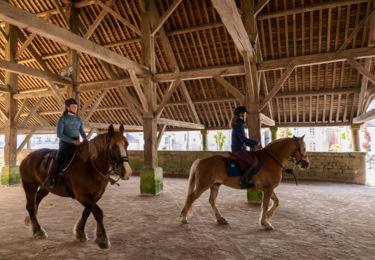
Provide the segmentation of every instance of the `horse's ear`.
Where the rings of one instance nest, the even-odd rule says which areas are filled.
[[[114,128],[112,124],[111,124],[108,129],[108,133],[110,137],[111,136],[114,134]]]
[[[124,132],[124,128],[123,124],[121,124],[119,130],[119,131],[122,135]]]
[[[304,134],[301,138],[303,140],[305,136]]]

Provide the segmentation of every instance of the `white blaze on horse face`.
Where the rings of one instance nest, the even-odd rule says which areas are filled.
[[[126,172],[125,173],[124,179],[126,180],[129,179],[132,174],[132,170],[129,164],[129,162],[123,162],[123,166]],[[125,148],[125,144],[123,143],[119,146],[121,157],[126,157],[128,156],[127,152]]]

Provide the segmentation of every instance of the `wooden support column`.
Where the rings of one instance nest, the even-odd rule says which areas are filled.
[[[204,129],[205,130],[201,130],[202,140],[202,149],[203,151],[207,151],[208,149],[208,144],[207,140],[208,130]]]
[[[271,141],[273,141],[277,139],[277,132],[278,128],[274,126],[272,127],[270,127],[271,135]]]
[[[142,15],[141,28],[142,36],[141,34],[142,56],[144,65],[149,68],[151,74],[146,75],[144,78],[144,96],[148,105],[142,107],[146,110],[143,115],[144,143],[144,168],[140,171],[141,183],[140,188],[142,194],[157,194],[163,191],[163,172],[162,168],[158,167],[157,142],[157,119],[155,115],[157,102],[156,101],[156,85],[153,79],[156,71],[155,59],[154,38],[152,35],[150,12],[150,1],[145,1],[145,11]]]
[[[352,147],[353,151],[360,151],[360,139],[359,135],[360,125],[351,125],[352,140]]]
[[[74,49],[70,49],[68,52],[68,66],[72,66],[72,72],[71,76],[72,80],[72,85],[69,92],[69,89],[68,92],[68,97],[74,98],[77,101],[78,105],[78,109],[77,113],[78,113],[81,106],[80,101],[80,92],[78,92],[78,90],[80,82],[80,53]],[[69,23],[70,30],[75,34],[79,34],[79,11],[76,7],[72,7],[70,12]]]
[[[18,90],[18,79],[17,74],[13,73],[9,71],[5,71],[5,77],[4,81],[5,85],[9,86],[10,93],[4,93],[6,111],[8,118],[5,123],[5,136],[4,159],[4,166],[1,171],[1,184],[6,185],[16,184],[20,182],[19,170],[16,165],[17,149],[17,134],[14,120],[17,112],[17,101],[12,97]],[[17,41],[18,33],[17,28],[8,24],[5,26],[5,30],[7,41],[5,45],[5,60],[7,61],[16,62],[15,59],[17,51]]]

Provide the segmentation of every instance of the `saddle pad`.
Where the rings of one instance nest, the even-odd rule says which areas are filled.
[[[227,174],[230,177],[242,176],[243,172],[247,165],[246,162],[245,162],[241,160],[233,154],[230,152],[226,162]],[[261,164],[258,158],[255,153],[251,152],[250,153],[251,157],[252,155],[253,161],[255,166],[251,173],[251,176],[255,175],[260,169],[261,165]]]

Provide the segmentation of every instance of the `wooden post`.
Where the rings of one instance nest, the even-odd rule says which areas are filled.
[[[261,143],[261,125],[259,105],[259,89],[260,91],[256,61],[257,54],[256,56],[255,50],[253,54],[247,51],[243,52],[246,86],[246,99],[245,103],[247,107],[248,112],[247,125],[249,138],[256,140]],[[254,50],[253,46],[255,46],[258,32],[257,31],[254,9],[254,1],[250,0],[241,0],[242,15],[241,18],[250,41],[250,45],[252,46],[252,50]],[[257,203],[261,203],[262,199],[262,192],[259,190],[247,190],[247,198],[248,202]]]
[[[351,125],[352,140],[353,148],[352,146],[353,151],[360,151],[360,139],[359,135],[360,125]]]
[[[203,151],[207,151],[208,149],[208,141],[207,143],[208,139],[207,141],[208,130],[204,129],[206,130],[201,130],[202,140],[202,149]]]
[[[72,80],[72,85],[71,92],[68,96],[73,98],[77,101],[78,105],[78,110],[79,110],[81,104],[80,103],[80,93],[76,90],[79,88],[80,80],[80,55],[78,51],[71,49],[69,50],[68,59],[69,57],[68,65],[73,67],[72,68],[72,72],[71,76]],[[79,32],[79,10],[76,8],[72,7],[70,14],[70,18],[69,20],[71,32],[78,34]]]
[[[140,171],[141,183],[140,188],[142,194],[157,194],[163,191],[163,172],[162,168],[158,167],[157,145],[157,119],[155,113],[157,109],[156,94],[156,85],[153,80],[156,69],[155,60],[154,37],[152,36],[150,12],[150,1],[145,1],[145,11],[142,15],[141,28],[142,33],[141,38],[143,64],[150,69],[150,73],[144,77],[144,95],[146,99],[148,111],[144,111],[143,118],[144,140],[144,168]]]
[[[1,172],[1,184],[5,185],[9,185],[19,183],[20,181],[19,169],[18,169],[16,160],[17,154],[17,134],[14,121],[17,111],[17,101],[12,97],[18,90],[18,79],[17,74],[5,71],[5,77],[4,81],[5,85],[9,86],[10,92],[4,94],[5,102],[5,106],[8,118],[5,124],[5,136],[4,159],[4,166]],[[5,60],[13,62],[16,62],[15,59],[17,51],[17,38],[18,32],[17,28],[12,25],[7,24],[5,28],[5,32],[7,35],[7,41],[5,45]]]

